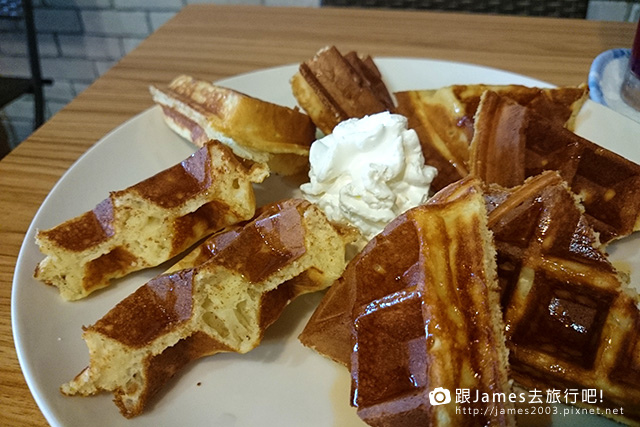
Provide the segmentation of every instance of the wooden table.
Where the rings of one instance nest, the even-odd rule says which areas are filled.
[[[401,56],[431,58],[474,63],[510,70],[558,85],[571,85],[585,82],[592,60],[602,51],[617,47],[631,47],[635,25],[626,23],[441,13],[433,12],[191,5],[178,14],[104,75],[0,162],[0,353],[2,360],[0,375],[0,425],[48,425],[27,388],[15,354],[10,315],[11,287],[15,264],[24,235],[37,209],[54,184],[76,159],[109,131],[152,105],[147,87],[153,83],[164,84],[181,72],[212,81],[236,74],[266,67],[303,61],[325,45],[335,45],[344,51],[352,49],[375,56]]]

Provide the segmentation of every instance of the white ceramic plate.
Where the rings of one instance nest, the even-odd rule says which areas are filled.
[[[91,209],[112,190],[122,189],[182,160],[195,150],[165,126],[157,107],[140,114],[108,134],[74,164],[60,180],[43,203],[27,232],[18,260],[13,284],[12,319],[17,354],[28,385],[45,417],[54,426],[143,426],[174,425],[201,426],[363,426],[349,403],[349,375],[347,371],[300,345],[296,338],[321,296],[309,295],[294,302],[279,321],[269,329],[261,346],[246,355],[225,354],[202,359],[190,365],[168,384],[145,414],[130,420],[122,418],[108,393],[88,398],[62,396],[58,390],[60,385],[73,377],[88,364],[88,351],[81,337],[81,325],[91,325],[118,302],[163,269],[159,268],[135,274],[79,302],[63,302],[54,289],[32,279],[33,268],[43,258],[34,243],[35,230],[48,228]],[[378,58],[377,62],[391,91],[433,88],[458,83],[522,84],[544,86],[549,84],[507,72],[465,64],[418,59]],[[578,133],[640,163],[639,125],[596,103],[588,102],[578,119]],[[269,101],[291,106],[296,105],[288,83],[297,66],[290,65],[237,76],[218,83]],[[634,272],[640,271],[639,240],[632,238],[615,245],[613,256]],[[289,183],[272,177],[257,189],[259,204],[293,194],[295,188]],[[570,424],[603,423],[603,418],[571,416],[554,419],[554,423]]]

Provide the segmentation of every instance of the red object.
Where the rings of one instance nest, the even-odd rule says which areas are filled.
[[[633,73],[640,78],[640,20],[638,23],[630,59],[630,67]]]

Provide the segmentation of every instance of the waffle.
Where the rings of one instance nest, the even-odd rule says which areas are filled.
[[[528,107],[563,126],[573,130],[576,117],[588,95],[588,88],[584,86],[547,89],[514,85],[493,85],[475,84],[449,86],[433,90],[413,90],[394,93],[398,104],[397,111],[409,118],[410,127],[416,130],[420,138],[425,158],[440,170],[434,188],[438,190],[468,174],[469,145],[473,137],[474,127],[474,117],[478,107],[482,93],[487,90],[491,90]]]
[[[269,174],[263,165],[240,161],[229,149],[219,142],[211,141],[184,161],[126,189],[113,192],[92,210],[50,229],[37,231],[36,241],[41,252],[47,256],[36,267],[34,277],[57,288],[65,300],[77,300],[109,285],[112,280],[145,268],[159,265],[175,256],[206,236],[229,225],[251,218],[256,210],[252,183],[261,181]]]
[[[393,426],[454,425],[475,422],[509,426],[514,423],[513,414],[508,415],[509,403],[495,406],[496,413],[485,413],[481,403],[475,406],[483,415],[469,416],[457,410],[455,405],[430,405],[429,394],[438,386],[453,390],[466,388],[488,393],[510,391],[507,373],[507,354],[504,341],[491,235],[487,229],[484,201],[475,181],[468,179],[455,190],[441,195],[426,205],[411,210],[394,221],[349,264],[343,276],[333,285],[299,337],[304,344],[350,367],[352,374],[352,401],[362,419],[372,426]]]
[[[625,423],[640,424],[640,313],[637,307],[637,296],[627,288],[625,278],[616,271],[603,252],[597,236],[583,215],[581,205],[556,171],[548,171],[526,181],[524,185],[508,190],[493,186],[486,194],[489,210],[489,225],[494,233],[498,257],[497,261],[512,376],[517,382],[531,389],[568,391],[575,390],[580,394],[575,403],[584,406],[593,405],[600,413]],[[583,398],[583,390],[594,390],[592,402]],[[605,409],[621,409],[621,414],[605,414]]]
[[[337,124],[349,118],[361,118],[368,115],[385,111],[393,111],[394,105],[390,94],[383,81],[379,70],[370,56],[360,56],[355,52],[350,52],[343,56],[335,46],[320,49],[312,59],[301,64],[298,71],[291,79],[292,92],[299,104],[307,113],[319,129],[325,134],[329,134]]]
[[[597,392],[592,410],[625,423],[639,424],[640,390],[638,351],[640,347],[638,296],[626,286],[627,278],[615,270],[607,258],[597,234],[590,225],[577,198],[556,171],[546,171],[512,190],[493,185],[485,187],[485,200],[488,212],[488,224],[495,237],[498,277],[512,378],[527,388],[561,393],[576,390],[579,398],[560,400],[565,403],[590,406],[582,401],[584,390]],[[351,314],[354,306],[366,306],[369,300],[388,308],[388,325],[377,325],[383,330],[378,337],[388,349],[397,349],[388,338],[401,335],[394,320],[406,325],[406,333],[417,334],[415,318],[393,314],[401,306],[418,305],[417,288],[411,284],[419,277],[419,236],[405,214],[394,221],[349,264],[343,276],[331,287],[299,337],[303,344],[349,368],[352,346]],[[468,178],[439,191],[428,204],[459,198],[467,191]]]
[[[284,175],[290,175],[303,171],[308,165],[309,147],[315,139],[315,127],[308,116],[297,110],[263,101],[239,92],[187,76],[183,75],[177,77],[166,87],[151,86],[150,91],[155,103],[161,106],[164,120],[171,129],[198,147],[210,139],[217,139],[230,146],[236,155],[257,162],[268,164],[272,172]]]
[[[601,242],[606,243],[630,234],[640,228],[640,166],[604,148],[577,135],[534,111],[492,91],[487,91],[483,96],[476,116],[474,137],[471,146],[470,164],[472,173],[487,183],[495,183],[507,188],[522,184],[527,177],[535,176],[544,170],[557,170],[570,185],[571,189],[581,197],[587,220],[599,234]]]
[[[374,272],[377,267],[386,274],[372,275],[370,280],[365,283],[366,276],[360,278],[363,287],[368,286],[373,290],[379,290],[377,294],[372,296],[371,300],[376,299],[411,286],[412,274],[407,274],[418,261],[418,243],[416,229],[407,218],[405,213],[390,223],[381,233],[373,238],[348,265],[343,275],[332,285],[319,304],[299,337],[302,344],[346,367],[350,366],[352,347],[351,337],[352,325],[352,313],[356,297],[357,272],[361,270]]]
[[[139,415],[165,383],[184,366],[195,359],[222,352],[246,353],[259,345],[265,329],[277,319],[291,300],[302,294],[326,288],[341,274],[345,266],[345,239],[326,219],[322,212],[309,202],[293,199],[266,206],[255,219],[212,236],[167,272],[151,280],[117,305],[93,325],[84,330],[83,337],[89,349],[90,365],[60,389],[64,394],[88,396],[103,391],[113,392],[117,406],[126,418]]]
[[[343,275],[332,285],[319,304],[299,336],[301,343],[328,358],[346,367],[350,366],[352,347],[351,339],[352,327],[352,314],[355,304],[361,305],[413,286],[416,279],[419,258],[420,244],[415,224],[409,220],[406,213],[400,215],[386,226],[382,232],[371,239],[368,243],[349,263]],[[464,196],[468,191],[476,191],[475,182],[472,178],[466,178],[442,190],[432,197],[428,204],[448,202]],[[370,291],[365,298],[356,293],[364,293],[364,289]],[[361,274],[359,273],[380,271],[380,274]]]

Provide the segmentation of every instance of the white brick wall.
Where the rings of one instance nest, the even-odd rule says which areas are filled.
[[[144,39],[168,20],[186,4],[197,3],[238,4],[254,4],[270,6],[288,6],[319,7],[320,0],[88,0],[33,0],[43,75],[54,80],[53,85],[45,88],[47,118],[51,116],[82,91],[96,78],[105,72],[123,56],[132,50]],[[0,74],[26,76],[30,74],[23,23],[0,19]],[[32,130],[33,104],[31,96],[24,96],[0,111],[0,125],[10,135],[10,142],[13,146],[28,136]],[[593,19],[637,21],[640,12],[640,0],[591,0],[588,18]]]
[[[149,12],[149,21],[151,28],[151,32],[156,30],[174,16],[176,14],[173,12]]]
[[[638,22],[640,19],[640,2],[638,3],[632,4],[630,9],[629,11],[629,15],[628,20],[631,22]]]
[[[122,41],[125,54],[129,53],[131,51],[141,43],[144,39],[145,38],[137,38],[125,37],[120,40]]]
[[[149,34],[150,30],[147,18],[147,13],[140,11],[97,10],[99,11],[81,11],[81,19],[86,34],[90,34],[114,36],[144,36]]]
[[[72,83],[68,81],[58,81],[60,80],[54,82],[54,84],[46,86],[44,89],[44,94],[47,99],[60,99],[64,100],[73,98],[76,93]]]
[[[19,57],[24,56],[27,49],[27,42],[23,33],[14,32],[12,33],[4,33],[0,35],[0,55],[5,55],[9,57],[17,56]],[[38,39],[39,45],[39,52],[42,58],[43,57],[59,56],[59,51],[54,36],[51,34],[41,34]]]
[[[77,57],[91,59],[109,59],[120,58],[123,53],[122,45],[120,39],[115,37],[103,37],[79,35],[60,35],[57,37],[62,57]]]
[[[46,70],[44,74],[47,78],[64,81],[71,80],[77,80],[90,81],[99,76],[96,71],[95,62],[87,58],[57,57],[59,58],[42,58],[40,62],[43,70]]]
[[[114,0],[114,4],[115,8],[124,10],[127,9],[140,9],[149,10],[168,9],[173,10],[180,9],[184,5],[182,0],[156,0],[152,1],[146,0]]]
[[[37,30],[44,33],[50,32],[71,33],[82,33],[82,28],[79,16],[78,11],[73,9],[54,9],[34,8],[34,19]]]
[[[0,56],[0,69],[3,75],[7,75],[24,76],[30,74],[29,62],[26,57]]]
[[[37,1],[33,1],[34,6],[46,6],[54,8],[78,8],[82,9],[97,8],[105,8],[107,9],[112,7],[112,0],[41,0]]]
[[[38,42],[43,77],[53,79],[53,84],[45,87],[46,117],[50,117],[91,84],[93,80],[108,70],[124,55],[132,50],[153,31],[161,26],[186,4],[185,0],[33,0],[35,25],[38,31]],[[30,76],[24,23],[0,19],[0,73],[5,75]],[[0,124],[10,139],[10,145],[14,146],[32,132],[33,108],[33,96],[25,95],[0,111]]]
[[[633,21],[630,18],[630,13],[634,3],[630,1],[611,1],[593,0],[589,2],[587,14],[587,19],[610,21]]]

